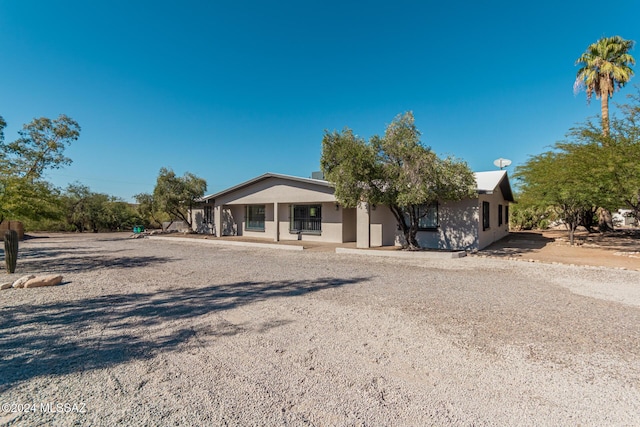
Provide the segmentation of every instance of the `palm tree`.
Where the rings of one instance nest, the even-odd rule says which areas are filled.
[[[587,95],[587,103],[595,92],[596,98],[601,98],[602,127],[604,136],[609,136],[609,114],[608,102],[615,90],[622,88],[634,74],[631,65],[635,65],[635,60],[628,52],[634,46],[634,41],[624,39],[619,36],[603,37],[596,42],[588,46],[587,50],[577,59],[576,65],[580,65],[574,86],[574,91],[578,92],[584,85]]]

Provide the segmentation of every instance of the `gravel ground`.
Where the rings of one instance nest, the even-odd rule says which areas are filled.
[[[218,425],[523,425],[637,425],[640,415],[640,272],[551,265],[469,257],[450,260],[400,260],[317,252],[292,252],[125,238],[115,235],[61,235],[29,240],[21,245],[19,273],[63,273],[64,284],[54,288],[0,290],[0,424],[32,426],[112,425],[185,426]]]

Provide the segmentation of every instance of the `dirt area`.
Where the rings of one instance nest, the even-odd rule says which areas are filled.
[[[575,237],[575,246],[570,246],[567,231],[563,229],[556,230],[511,232],[509,236],[493,244],[481,251],[476,255],[536,262],[606,267],[635,270],[640,270],[640,229],[624,229],[609,233],[588,233],[584,231],[577,231]],[[301,241],[282,241],[277,244],[303,246],[306,251],[334,252],[336,247],[355,248],[355,243],[348,243],[342,244]],[[276,244],[273,239],[251,238],[240,236],[215,238],[211,236],[192,234],[172,233],[164,236],[185,237],[199,239],[222,240]],[[398,250],[398,247],[381,247],[374,250]]]
[[[131,239],[123,234],[42,236],[22,242],[17,274],[63,274],[61,287],[0,290],[0,425],[14,426],[215,425],[360,425],[453,425],[458,426],[637,425],[640,404],[640,272],[605,268],[588,268],[475,257],[442,260],[377,258],[324,251],[286,251],[150,239]]]
[[[584,231],[576,232],[574,246],[569,245],[568,232],[562,228],[557,230],[511,232],[509,236],[491,245],[479,253],[479,255],[524,260],[537,262],[608,267],[635,270],[640,270],[640,229],[629,229],[606,233],[588,233]]]

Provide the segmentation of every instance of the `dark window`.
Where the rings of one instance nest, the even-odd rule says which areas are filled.
[[[428,205],[422,205],[418,206],[416,210],[416,214],[418,217],[418,230],[432,230],[437,229],[439,225],[438,210],[438,202],[433,203]],[[410,222],[409,214],[405,214],[406,221]]]
[[[265,231],[265,205],[246,205],[246,222],[245,229],[251,231]]]
[[[483,225],[483,231],[489,229],[490,227],[490,206],[489,202],[482,202],[482,211],[483,219],[482,217]]]
[[[211,206],[204,206],[204,223],[208,224],[212,224],[213,222],[213,207]]]
[[[505,208],[505,215],[504,213],[505,218],[505,222],[507,225],[508,227],[509,223],[509,205],[506,205]]]
[[[503,223],[503,205],[499,204],[498,207],[498,226],[501,226]]]
[[[290,232],[305,233],[321,234],[321,205],[291,205],[290,222]]]

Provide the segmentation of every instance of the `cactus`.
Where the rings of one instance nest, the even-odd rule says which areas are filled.
[[[18,248],[18,235],[17,231],[13,230],[6,230],[4,234],[4,239],[5,261],[7,273],[11,274],[15,272],[17,262]]]

